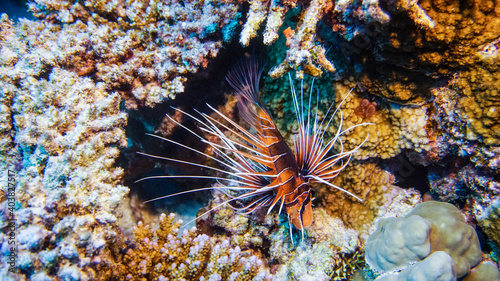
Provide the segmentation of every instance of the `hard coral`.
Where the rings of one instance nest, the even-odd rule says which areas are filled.
[[[497,198],[488,200],[486,200],[490,202],[482,202],[478,199],[474,207],[474,212],[481,227],[485,232],[488,236],[491,239],[497,244],[495,245],[500,245],[500,231],[499,233],[500,225],[500,200],[497,195]],[[495,187],[496,187],[497,191],[500,190],[500,184],[497,183]]]
[[[278,219],[275,213],[265,216],[265,212],[258,212],[250,217],[250,218],[244,215],[235,213],[233,209],[226,204],[221,206],[214,211],[199,220],[198,225],[205,228],[209,233],[215,230],[224,230],[228,236],[230,236],[233,244],[245,249],[255,247],[262,247],[265,242],[265,237],[269,236],[272,228],[278,224]],[[219,192],[215,192],[214,198],[207,207],[201,210],[200,213],[217,206],[228,200],[227,197]]]
[[[312,278],[326,279],[330,277],[351,276],[356,268],[360,267],[361,247],[357,232],[352,229],[347,228],[341,220],[332,217],[322,208],[315,209],[315,222],[307,230],[303,241],[300,235],[290,235],[290,230],[286,221],[278,219],[278,214],[274,211],[267,215],[263,212],[254,214],[249,218],[236,213],[227,206],[222,206],[199,220],[197,226],[206,233],[213,233],[219,239],[230,236],[232,245],[238,246],[242,250],[259,249],[263,252],[269,252],[268,265],[272,273],[281,280],[286,280],[292,278],[298,280],[308,280]],[[213,208],[228,199],[224,194],[215,193],[215,197],[207,208]],[[200,213],[206,211],[201,209]]]
[[[271,233],[270,238],[271,247],[270,250],[271,255],[270,259],[272,263],[277,263],[276,267],[276,276],[283,280],[302,280],[304,281],[313,279],[324,280],[328,280],[338,278],[344,274],[348,278],[360,265],[359,259],[362,254],[360,247],[360,241],[358,237],[358,233],[352,229],[346,227],[342,221],[329,215],[323,208],[315,208],[315,222],[307,231],[307,235],[304,241],[297,241],[301,243],[293,248],[291,244],[288,229],[283,225],[279,226],[278,230]]]
[[[78,278],[94,278],[97,274],[90,264],[91,259],[106,251],[106,245],[120,236],[116,223],[119,216],[114,211],[129,190],[120,184],[123,171],[113,165],[119,154],[119,148],[126,145],[124,126],[128,116],[120,110],[120,96],[116,93],[107,92],[104,83],[94,83],[91,79],[51,65],[55,58],[42,47],[37,47],[36,41],[43,39],[37,37],[42,27],[37,24],[25,21],[18,27],[13,26],[7,18],[3,15],[1,45],[6,54],[10,50],[9,60],[2,60],[0,67],[0,82],[3,86],[5,104],[11,105],[9,115],[13,125],[10,134],[12,141],[2,148],[2,155],[14,155],[17,165],[11,161],[2,162],[1,169],[15,171],[16,185],[14,211],[20,238],[18,248],[20,273],[29,278],[36,273],[50,277],[79,276]],[[4,231],[0,236],[3,248],[8,245],[7,235]],[[7,214],[7,200],[0,203],[3,214]],[[9,278],[19,279],[24,277],[8,274]],[[3,216],[2,220],[5,224],[7,217]]]
[[[498,49],[498,29],[500,24],[498,12],[498,1],[470,1],[463,7],[457,2],[449,2],[438,0],[424,0],[419,2],[420,10],[432,18],[433,28],[416,29],[404,19],[399,17],[393,19],[390,24],[382,26],[377,25],[363,37],[365,44],[361,44],[356,54],[360,54],[363,68],[361,83],[372,93],[405,104],[423,104],[432,99],[428,92],[435,84],[437,78],[450,80],[450,86],[459,91],[459,108],[470,121],[467,126],[471,133],[470,138],[482,138],[490,145],[498,142],[497,130],[490,130],[497,120],[495,102],[498,98],[498,82],[498,68],[499,64]],[[416,7],[416,3],[408,0],[407,4],[391,0],[397,6]],[[423,21],[428,22],[428,17],[418,17]],[[419,13],[412,13],[417,18]]]
[[[326,59],[325,54],[325,49],[321,46],[315,44],[315,35],[317,23],[321,19],[328,2],[324,0],[312,0],[309,6],[306,10],[301,20],[298,24],[296,30],[287,37],[288,48],[286,58],[281,64],[275,67],[270,71],[269,75],[275,78],[280,76],[292,69],[297,69],[297,78],[301,79],[305,73],[314,76],[321,76],[322,70],[313,64],[313,60],[328,71],[334,72],[335,68],[331,62]]]
[[[408,263],[422,261],[433,254],[437,254],[449,256],[448,268],[452,269],[451,276],[463,277],[469,272],[470,268],[478,264],[481,260],[481,250],[478,238],[474,229],[466,223],[465,216],[455,207],[448,203],[429,201],[418,204],[410,213],[403,217],[382,219],[378,222],[377,229],[369,238],[366,245],[366,259],[371,268],[383,272],[401,269],[407,267]],[[440,267],[418,267],[422,270],[425,268],[432,276],[432,270],[440,270],[446,267],[444,265]],[[446,259],[436,257],[437,260],[443,261]],[[416,270],[413,274],[421,271]]]
[[[405,190],[395,186],[395,177],[391,174],[381,169],[372,163],[352,163],[332,182],[336,185],[345,189],[353,192],[365,201],[361,202],[354,201],[335,189],[326,187],[318,188],[318,197],[323,207],[331,214],[342,219],[345,224],[359,232],[362,238],[365,238],[371,227],[375,218],[391,215],[407,213],[414,205],[420,201],[420,195],[415,190]]]
[[[44,20],[44,24],[25,23],[40,34],[32,43],[44,54],[48,64],[73,70],[80,75],[95,76],[97,80],[105,82],[106,89],[120,92],[124,98],[128,99],[127,106],[133,108],[144,104],[150,106],[162,102],[183,92],[187,74],[197,72],[199,68],[207,66],[207,60],[216,56],[223,43],[218,32],[230,25],[237,17],[237,5],[224,1],[201,2],[197,1],[127,1],[123,0],[110,2],[104,1],[52,1],[38,0],[30,4],[30,8],[37,17]],[[65,23],[63,28],[57,23]]]
[[[122,261],[113,270],[121,279],[144,280],[175,280],[271,280],[271,276],[263,271],[263,262],[250,251],[243,251],[237,246],[232,245],[230,241],[225,239],[215,239],[203,234],[197,234],[197,229],[186,230],[179,236],[179,228],[182,223],[181,221],[174,222],[175,216],[162,214],[159,219],[159,227],[156,231],[140,222],[134,230],[135,241],[128,250]]]
[[[462,280],[467,281],[471,281],[492,280],[500,280],[500,272],[497,265],[494,263],[490,261],[484,261],[473,269],[470,274],[469,274]]]
[[[331,72],[335,71],[335,66],[325,57],[325,49],[317,41],[318,24],[322,18],[330,24],[333,31],[341,33],[350,40],[365,30],[367,26],[374,22],[385,24],[389,22],[390,14],[397,14],[404,11],[417,25],[431,29],[434,25],[432,20],[418,4],[413,1],[383,1],[389,10],[389,14],[381,9],[379,1],[341,1],[334,4],[326,0],[296,1],[272,1],[252,0],[250,4],[250,9],[240,37],[240,42],[247,47],[251,38],[255,37],[262,22],[267,19],[266,27],[263,36],[265,44],[271,44],[278,39],[278,31],[284,21],[287,12],[298,4],[301,8],[300,19],[294,30],[288,29],[286,35],[288,48],[285,60],[270,71],[270,77],[278,77],[292,69],[297,70],[297,77],[303,77],[304,73],[319,77],[324,72],[316,64]]]
[[[420,107],[402,106],[391,103],[385,103],[385,106],[380,105],[380,110],[374,111],[373,104],[372,106],[354,93],[347,97],[341,107],[344,127],[350,127],[365,122],[369,122],[374,124],[363,125],[345,133],[343,141],[346,146],[351,149],[357,146],[361,143],[368,137],[367,141],[364,144],[353,156],[358,159],[365,159],[372,157],[390,158],[396,156],[404,149],[410,149],[419,152],[430,150],[429,141],[429,137],[430,133],[427,128],[427,124],[428,120],[426,107]],[[337,85],[335,99],[338,104],[348,95],[350,89],[342,85]],[[337,123],[340,122],[340,115],[336,116]],[[332,134],[336,128],[331,127]],[[366,113],[362,113],[365,107]]]
[[[456,280],[456,275],[454,271],[454,263],[452,258],[444,251],[438,251],[433,253],[421,261],[400,271],[393,273],[384,275],[374,280],[379,281],[403,281],[407,280],[424,281],[435,281],[450,280],[448,281]]]

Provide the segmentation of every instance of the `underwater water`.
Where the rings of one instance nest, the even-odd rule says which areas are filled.
[[[500,52],[500,1],[445,2],[438,0],[402,1],[274,1],[118,0],[58,1],[36,0],[0,2],[0,159],[2,190],[0,194],[0,280],[475,280],[500,280],[499,261],[500,233]]]

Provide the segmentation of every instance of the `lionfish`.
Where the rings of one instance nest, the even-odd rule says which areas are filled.
[[[342,112],[339,105],[328,120],[333,104],[329,108],[325,118],[319,121],[317,109],[314,119],[310,110],[312,90],[309,99],[309,110],[304,112],[303,90],[298,98],[291,76],[289,77],[298,126],[298,133],[293,140],[293,151],[288,145],[259,98],[259,83],[263,70],[263,62],[258,59],[247,58],[235,65],[225,78],[235,91],[239,113],[243,120],[250,126],[248,130],[208,104],[208,107],[221,118],[219,120],[205,113],[197,112],[201,117],[196,117],[175,107],[175,110],[195,120],[206,136],[202,136],[167,115],[170,120],[198,138],[215,152],[214,156],[172,140],[155,135],[148,134],[204,156],[220,164],[224,169],[182,160],[141,153],[151,157],[200,167],[219,172],[227,177],[188,175],[174,175],[146,177],[137,181],[155,178],[195,178],[212,179],[225,183],[220,186],[204,187],[177,193],[145,201],[145,203],[182,194],[207,190],[221,190],[229,199],[204,213],[200,217],[226,204],[240,213],[249,214],[263,207],[267,208],[267,216],[275,206],[279,204],[279,214],[285,209],[288,217],[290,232],[292,231],[291,223],[302,232],[313,223],[311,183],[322,183],[346,193],[358,200],[362,201],[358,196],[330,182],[335,177],[346,167],[352,156],[363,144],[350,151],[344,151],[340,135],[364,123],[342,130]],[[329,126],[338,111],[340,115],[340,123],[333,138],[326,143],[325,139],[325,129]],[[333,153],[334,146],[338,141],[339,147],[337,153]],[[229,138],[224,132],[229,132],[237,138]],[[239,206],[234,205],[235,201],[241,202]]]

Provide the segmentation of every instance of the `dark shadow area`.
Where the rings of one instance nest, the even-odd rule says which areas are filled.
[[[218,176],[212,170],[196,166],[140,155],[139,152],[212,166],[220,168],[214,160],[209,160],[201,154],[175,144],[146,134],[152,134],[165,137],[173,141],[194,149],[204,152],[207,147],[197,136],[167,119],[165,115],[172,117],[193,132],[200,135],[204,133],[197,127],[197,122],[187,115],[191,115],[196,118],[201,117],[197,111],[209,114],[213,112],[206,104],[216,108],[227,103],[225,95],[233,92],[224,78],[234,63],[249,53],[258,55],[262,47],[244,48],[240,46],[239,42],[235,41],[220,51],[219,55],[205,68],[200,69],[197,73],[187,76],[188,80],[185,84],[185,92],[180,94],[173,100],[157,105],[153,108],[147,107],[140,107],[136,110],[129,110],[128,123],[126,129],[126,134],[128,141],[128,147],[122,150],[117,162],[124,170],[124,184],[130,188],[132,197],[137,196],[140,202],[176,193],[199,188],[209,187],[214,184],[215,180],[187,178],[177,179],[149,179],[135,182],[142,178],[155,176],[178,175]],[[153,213],[171,211],[194,214],[201,208],[206,205],[211,196],[209,191],[201,191],[159,200],[145,204],[146,208]],[[179,108],[188,114],[176,112],[174,108]]]
[[[389,172],[395,176],[396,180],[395,185],[405,189],[409,188],[413,188],[418,191],[423,195],[429,191],[430,187],[428,179],[428,173],[427,168],[421,165],[416,164],[412,163],[404,153],[402,153],[397,156],[393,157],[389,159],[381,159],[378,164],[381,168]]]
[[[33,15],[29,12],[28,11],[27,1],[23,0],[4,0],[0,1],[0,14],[4,13],[8,14],[9,18],[14,20],[16,21],[21,18],[25,18],[30,20],[34,20],[35,19]]]

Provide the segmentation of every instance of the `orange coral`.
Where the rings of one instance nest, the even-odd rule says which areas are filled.
[[[376,103],[374,102],[370,102],[370,101],[366,99],[362,99],[358,107],[354,110],[354,113],[358,116],[362,117],[363,119],[367,119],[371,117],[375,114],[376,108]]]

